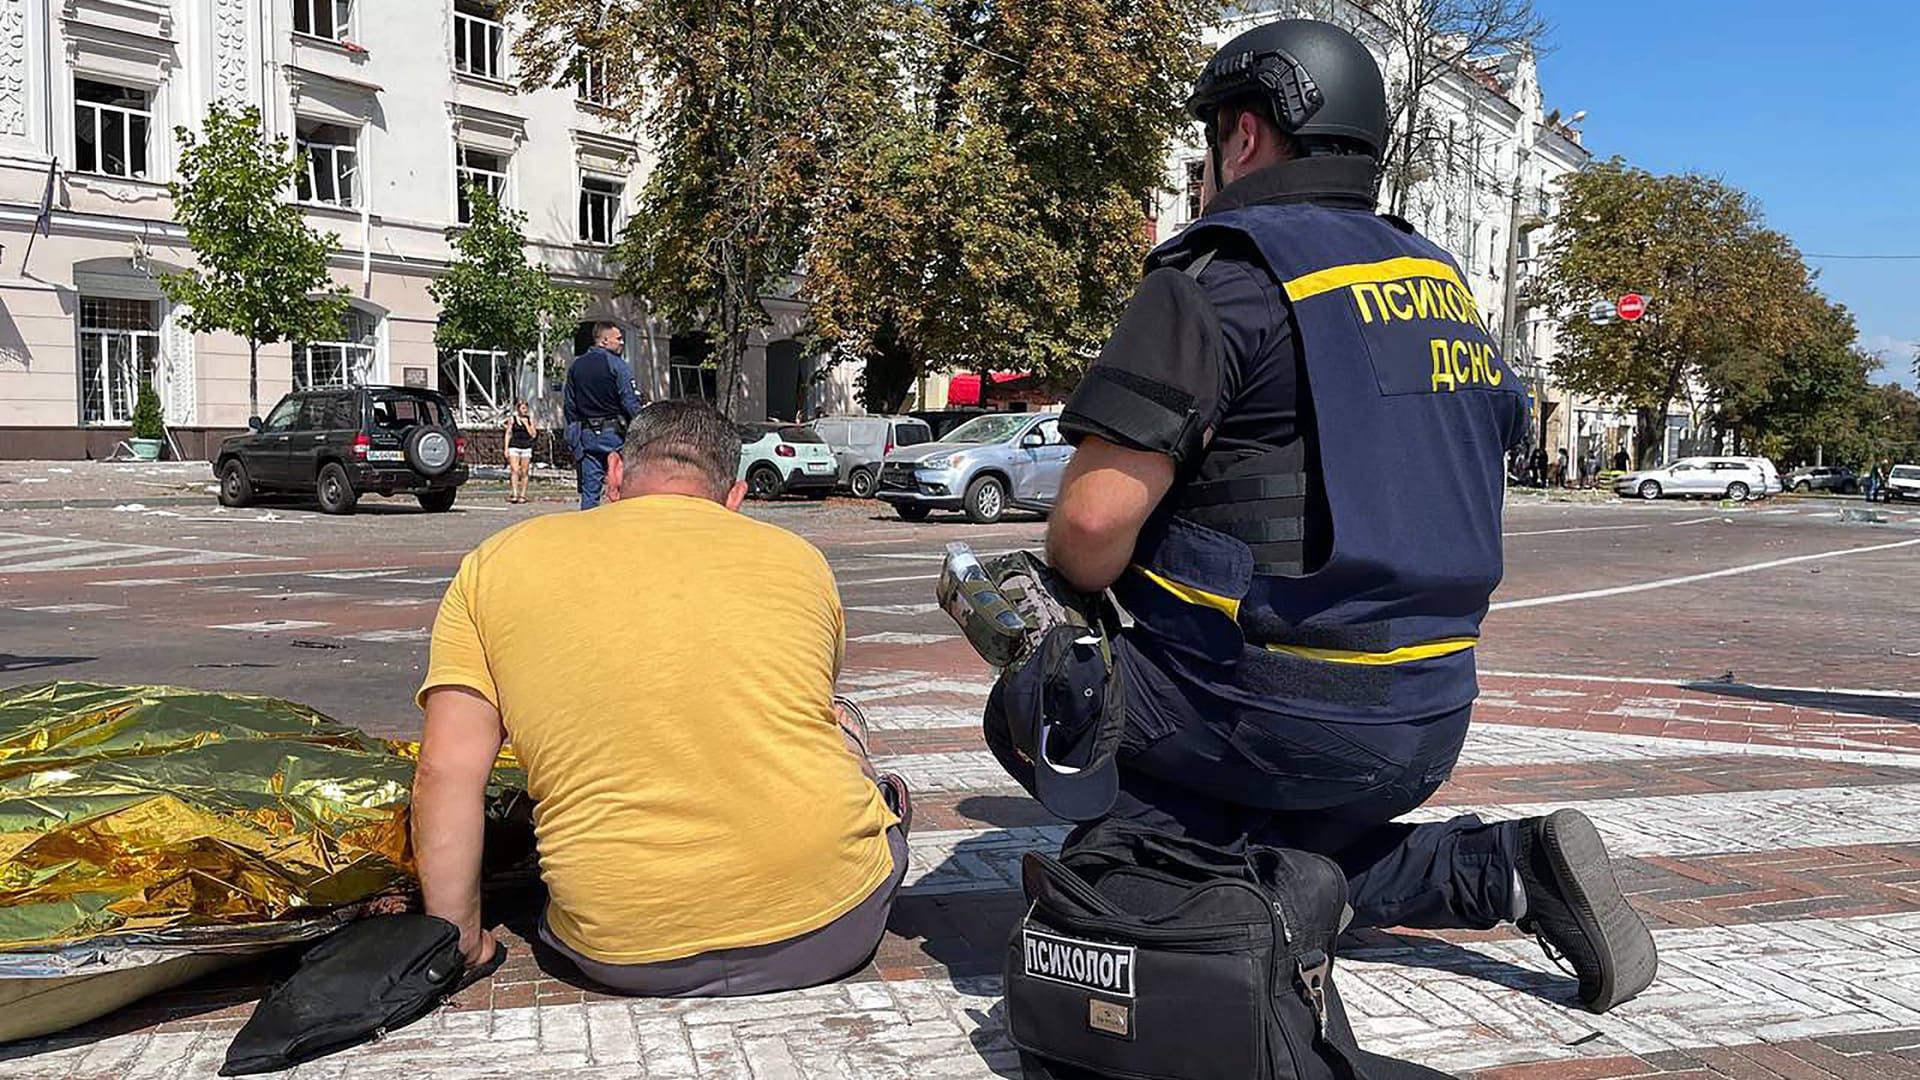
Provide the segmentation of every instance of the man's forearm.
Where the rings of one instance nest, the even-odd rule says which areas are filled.
[[[454,923],[465,939],[481,931],[480,884],[485,825],[484,803],[424,766],[417,776],[413,793],[412,834],[426,912]]]
[[[1142,527],[1172,484],[1174,469],[1171,457],[1118,446],[1090,435],[1082,441],[1063,478],[1058,499],[1048,522],[1046,548],[1049,564],[1081,591],[1097,592],[1115,583],[1129,564]]]

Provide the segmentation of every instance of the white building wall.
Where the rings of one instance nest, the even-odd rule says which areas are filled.
[[[351,129],[360,191],[354,207],[308,205],[308,221],[338,237],[332,274],[378,327],[368,381],[398,383],[422,377],[458,400],[461,387],[445,383],[433,335],[439,313],[426,288],[452,254],[445,234],[456,218],[456,147],[466,145],[507,157],[507,205],[526,213],[530,255],[588,297],[583,318],[622,321],[639,381],[655,397],[669,393],[670,331],[649,320],[643,304],[614,296],[615,267],[606,247],[581,241],[577,219],[582,175],[620,180],[622,218],[637,196],[652,160],[621,123],[567,89],[519,88],[508,37],[500,80],[455,71],[454,0],[354,0],[340,41],[295,33],[294,0],[0,0],[0,456],[105,454],[125,432],[125,423],[85,424],[81,398],[80,298],[107,293],[156,303],[160,321],[160,387],[170,424],[183,429],[236,429],[248,419],[246,343],[226,335],[189,335],[160,298],[151,274],[192,263],[164,187],[177,168],[174,126],[197,127],[212,100],[258,105],[270,131],[291,141],[303,119]],[[139,88],[153,98],[145,177],[90,176],[76,167],[75,76]],[[283,342],[261,351],[259,393],[263,410],[293,385],[294,348]],[[763,342],[798,333],[800,318],[773,309],[776,325],[756,344],[746,369],[749,417],[765,406]],[[52,233],[28,243],[54,157],[61,171],[53,192]],[[549,349],[558,360],[571,353],[574,327],[556,327]],[[530,392],[538,383],[529,364],[519,389]]]

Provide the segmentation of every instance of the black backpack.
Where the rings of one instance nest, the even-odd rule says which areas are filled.
[[[1240,854],[1111,819],[1087,831],[1056,859],[1030,852],[1023,860],[1023,882],[1030,912],[1010,936],[1005,968],[1006,1022],[1028,1080],[1444,1080],[1445,1073],[1359,1050],[1331,976],[1335,941],[1348,916],[1345,876],[1336,863],[1301,851],[1253,846]]]
[[[304,954],[297,972],[269,992],[230,1045],[220,1076],[234,1076],[282,1070],[380,1037],[429,1013],[451,994],[498,969],[506,954],[505,944],[498,944],[494,957],[480,969],[468,970],[459,948],[459,932],[451,922],[423,914],[393,914],[360,919],[335,932]]]

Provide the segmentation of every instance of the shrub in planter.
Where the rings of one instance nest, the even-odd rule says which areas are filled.
[[[160,417],[160,395],[154,393],[152,380],[142,379],[140,383],[140,397],[133,403],[133,437],[137,439],[163,439],[167,437],[167,429]]]

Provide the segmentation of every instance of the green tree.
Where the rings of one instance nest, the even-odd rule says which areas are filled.
[[[822,335],[867,360],[867,406],[894,409],[914,376],[927,366],[1030,370],[1061,380],[1075,378],[1109,331],[1133,286],[1149,241],[1144,199],[1162,185],[1166,146],[1184,119],[1179,108],[1203,59],[1198,33],[1220,10],[1215,0],[905,0],[895,11],[886,103],[864,138],[847,144],[817,210],[804,290]]]
[[[842,126],[878,100],[868,81],[847,77],[874,54],[879,0],[514,0],[510,6],[530,25],[515,47],[530,80],[571,82],[591,57],[604,75],[609,107],[636,122],[655,156],[653,170],[619,245],[622,288],[645,299],[654,315],[679,328],[702,330],[713,345],[720,409],[732,417],[741,405],[741,362],[754,332],[769,322],[762,299],[789,292],[804,252],[809,209],[823,167],[844,134]]]
[[[1559,328],[1560,350],[1551,365],[1553,377],[1577,394],[1618,401],[1635,410],[1641,465],[1665,443],[1666,417],[1673,402],[1710,383],[1710,373],[1730,356],[1777,358],[1814,336],[1809,324],[1818,309],[1806,300],[1811,287],[1804,262],[1783,235],[1763,228],[1757,210],[1748,195],[1719,181],[1698,175],[1656,176],[1616,158],[1568,177],[1546,254],[1540,292],[1547,308],[1567,313]],[[1584,316],[1591,305],[1630,292],[1648,295],[1648,310],[1640,320],[1594,323]]]
[[[544,326],[570,333],[581,309],[581,296],[555,283],[547,266],[528,263],[523,228],[526,215],[504,208],[486,189],[472,185],[467,193],[472,209],[469,224],[446,231],[455,254],[445,273],[428,284],[429,294],[441,308],[434,341],[440,350],[497,349],[519,361],[537,348]]]
[[[186,308],[184,323],[195,332],[230,332],[246,340],[249,350],[249,414],[258,416],[258,353],[261,345],[326,336],[334,331],[345,307],[346,288],[332,284],[326,263],[338,237],[308,227],[300,208],[284,200],[304,163],[288,152],[287,141],[264,134],[257,107],[234,109],[216,103],[209,111],[201,136],[182,126],[175,133],[181,149],[179,177],[169,184],[175,215],[185,228],[197,262],[194,268],[159,277],[160,287],[169,300]]]
[[[1869,379],[1879,360],[1859,348],[1853,315],[1810,289],[1800,301],[1805,305],[1803,332],[1777,353],[1751,349],[1727,351],[1710,359],[1701,375],[1717,428],[1739,444],[1787,462],[1807,462],[1830,455],[1846,461],[1863,452],[1857,416],[1864,403],[1875,395]]]

